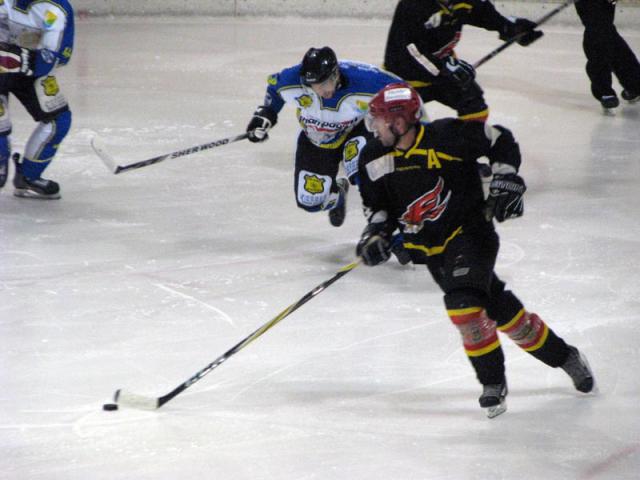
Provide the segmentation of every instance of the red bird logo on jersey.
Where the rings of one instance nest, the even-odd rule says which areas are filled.
[[[415,234],[423,228],[425,221],[433,222],[439,219],[447,207],[451,194],[451,190],[441,202],[440,197],[444,187],[444,180],[440,176],[437,183],[434,188],[411,203],[399,220],[404,226],[404,232]]]

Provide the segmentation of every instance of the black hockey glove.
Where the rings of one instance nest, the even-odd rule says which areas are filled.
[[[487,202],[485,213],[485,217],[489,220],[493,217],[500,223],[508,219],[519,217],[523,215],[523,195],[526,191],[526,187],[523,179],[517,174],[510,173],[505,175],[499,174],[494,175],[489,187],[489,195]]]
[[[15,73],[27,76],[33,76],[34,58],[33,51],[11,44],[0,42],[0,73]]]
[[[449,56],[445,61],[440,71],[441,76],[449,79],[462,88],[466,87],[474,80],[476,73],[472,65],[464,61],[451,56]]]
[[[518,35],[517,43],[522,46],[527,46],[534,42],[543,36],[543,32],[539,30],[535,30],[536,24],[530,20],[523,18],[508,18],[500,33],[500,39],[506,41],[510,40]]]
[[[391,254],[390,235],[386,223],[369,223],[365,228],[357,245],[356,251],[356,255],[362,258],[363,262],[369,266],[374,266],[385,262],[389,259]]]
[[[262,142],[268,140],[268,132],[277,122],[277,114],[269,108],[264,106],[259,106],[253,114],[253,116],[246,129],[249,141],[256,143]]]

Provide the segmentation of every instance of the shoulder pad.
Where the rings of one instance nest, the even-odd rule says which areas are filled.
[[[388,174],[394,172],[395,165],[394,158],[389,154],[388,154],[367,163],[365,167],[367,172],[367,174],[372,181],[376,181]]]
[[[300,64],[292,67],[285,69],[277,73],[273,74],[268,77],[267,81],[268,85],[277,89],[284,87],[295,85],[301,85],[300,76]]]

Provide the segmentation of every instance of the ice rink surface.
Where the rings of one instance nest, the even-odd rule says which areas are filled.
[[[152,20],[80,19],[74,59],[58,77],[74,113],[73,128],[45,176],[61,182],[63,200],[44,202],[14,198],[9,184],[0,195],[0,480],[230,479],[325,480],[640,479],[640,300],[640,104],[621,106],[616,116],[604,116],[588,90],[579,27],[550,24],[543,39],[527,49],[514,45],[477,71],[491,109],[491,121],[512,128],[524,154],[522,173],[528,184],[524,218],[499,225],[502,247],[497,270],[530,309],[541,315],[557,333],[586,352],[596,375],[599,395],[579,395],[563,371],[546,368],[503,338],[510,389],[508,413],[489,421],[476,404],[480,389],[462,349],[459,334],[447,318],[440,294],[423,267],[402,267],[393,260],[379,268],[357,268],[157,412],[100,410],[118,387],[157,397],[171,390],[353,259],[354,247],[364,224],[357,192],[352,189],[345,226],[331,228],[325,214],[308,214],[296,208],[293,192],[293,154],[296,126],[293,109],[288,106],[266,144],[242,142],[116,176],[108,172],[90,148],[89,140],[98,133],[121,163],[135,161],[240,133],[263,96],[267,75],[300,61],[308,46],[332,45],[340,57],[381,63],[387,22],[201,18]],[[467,27],[458,53],[473,62],[499,45],[496,34]],[[21,151],[34,125],[13,99],[14,147]],[[640,30],[622,30],[635,51],[640,53]],[[433,118],[453,113],[442,107],[429,107]]]

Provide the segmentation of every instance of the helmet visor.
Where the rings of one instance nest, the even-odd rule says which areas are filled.
[[[374,117],[369,110],[365,116],[364,120],[365,126],[368,131],[377,135],[384,127],[388,125],[388,123],[384,117]]]

